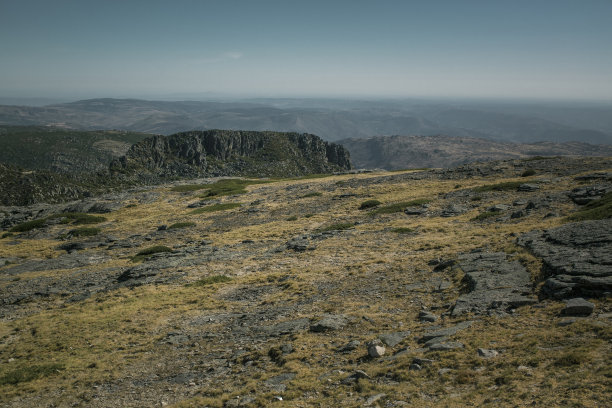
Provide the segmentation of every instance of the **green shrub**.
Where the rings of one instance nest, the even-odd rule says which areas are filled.
[[[336,223],[330,225],[326,227],[321,228],[318,230],[319,232],[334,231],[346,230],[354,227],[354,223]]]
[[[519,189],[517,188],[524,182],[517,181],[515,182],[504,182],[490,185],[486,185],[474,188],[475,193],[476,192],[500,191],[511,191]]]
[[[380,201],[373,199],[371,200],[369,200],[362,202],[359,208],[360,210],[367,209],[379,206],[381,203]]]
[[[395,233],[402,234],[408,234],[414,232],[414,230],[410,228],[406,227],[400,227],[396,228],[393,228],[391,231]]]
[[[499,212],[495,211],[486,211],[476,216],[471,219],[473,221],[479,221],[494,217],[499,215]]]
[[[208,187],[208,185],[206,184],[190,184],[186,185],[178,185],[171,188],[171,191],[176,192],[190,192],[200,190]]]
[[[65,368],[63,364],[42,364],[40,365],[36,365],[18,368],[8,372],[1,377],[0,378],[0,385],[14,385],[19,383],[28,382],[39,378],[48,376],[58,372]]]
[[[521,175],[521,177],[527,177],[535,175],[536,173],[534,169],[526,169]]]
[[[42,218],[44,219],[40,219],[28,221],[14,226],[8,231],[12,232],[26,232],[34,229],[41,228],[45,226],[46,219]]]
[[[320,192],[311,192],[306,194],[301,197],[302,198],[317,197],[322,196],[322,193]]]
[[[269,183],[273,181],[269,180],[234,179],[223,179],[211,184],[203,186],[207,189],[207,192],[200,197],[204,198],[242,194],[246,193],[246,187],[250,185]]]
[[[179,223],[175,223],[169,226],[168,229],[178,229],[192,227],[196,225],[196,223],[192,222],[177,222]]]
[[[605,194],[602,198],[590,202],[579,211],[567,217],[568,221],[598,220],[603,219],[612,218],[612,192]]]
[[[172,252],[172,249],[168,247],[159,245],[160,246],[155,246],[144,249],[140,251],[135,255],[137,256],[149,256],[157,253],[168,252]]]
[[[410,201],[392,204],[385,206],[377,208],[369,214],[390,214],[392,213],[403,212],[405,208],[413,206],[417,206],[426,204],[432,201],[429,199],[418,199]]]
[[[289,216],[291,217],[287,218],[287,221],[295,221],[299,218],[296,216]]]
[[[76,237],[93,236],[97,235],[101,232],[101,228],[89,227],[82,227],[84,228],[79,228],[69,231],[69,235]]]
[[[76,225],[83,224],[93,224],[100,223],[106,221],[105,217],[82,213],[72,213],[64,213],[54,214],[48,217],[50,219],[60,219],[60,223],[65,224],[72,223]]]
[[[231,281],[232,279],[231,277],[224,275],[215,275],[213,276],[207,277],[199,280],[191,284],[193,286],[204,286],[213,284],[218,283],[222,283]]]
[[[210,212],[214,212],[219,211],[232,209],[238,207],[239,207],[243,204],[241,203],[223,203],[219,204],[216,204],[203,207],[195,210],[190,213],[193,214],[198,214]]]

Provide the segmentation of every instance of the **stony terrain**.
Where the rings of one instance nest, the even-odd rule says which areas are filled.
[[[471,162],[528,158],[535,156],[612,156],[612,145],[598,145],[579,142],[564,142],[514,143],[490,140],[474,137],[454,137],[441,135],[431,136],[381,136],[366,138],[354,138],[344,139],[337,142],[345,147],[351,154],[352,162],[356,168],[379,168],[389,170],[395,170],[411,168],[438,167],[452,167]]]
[[[612,273],[611,158],[545,158],[471,164],[452,169],[352,174],[292,179],[268,179],[239,188],[219,189],[237,183],[205,179],[135,189],[70,203],[0,208],[0,222],[4,232],[0,241],[0,405],[8,407],[140,407],[144,406],[205,407],[272,406],[286,407],[517,406],[606,406],[612,398],[612,306],[610,296]]]

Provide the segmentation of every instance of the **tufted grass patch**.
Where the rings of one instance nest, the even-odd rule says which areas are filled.
[[[421,199],[417,199],[409,201],[392,204],[377,208],[369,213],[372,215],[381,214],[390,214],[392,213],[403,212],[407,207],[416,206],[427,204],[432,200],[423,198]]]
[[[197,224],[194,222],[178,222],[169,226],[168,229],[179,229],[191,227],[195,226]]]
[[[53,363],[55,364],[45,364],[26,366],[14,369],[5,373],[5,374],[0,377],[0,385],[15,385],[21,383],[28,382],[40,378],[49,376],[65,369],[64,364]]]
[[[101,229],[100,228],[92,227],[81,227],[83,228],[79,228],[71,230],[68,234],[74,237],[83,237],[94,236],[98,235],[101,231]]]
[[[215,275],[200,279],[190,284],[190,286],[205,286],[220,283],[228,282],[234,280],[230,277],[225,275]]]
[[[518,187],[524,182],[518,181],[512,181],[508,182],[504,182],[476,187],[472,191],[478,192],[501,191],[514,191],[518,189]]]

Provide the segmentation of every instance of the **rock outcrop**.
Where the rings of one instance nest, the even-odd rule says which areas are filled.
[[[308,134],[269,132],[218,130],[184,132],[168,136],[155,136],[144,140],[132,146],[126,155],[111,163],[111,172],[116,175],[124,174],[129,177],[136,175],[141,179],[169,179],[182,177],[235,176],[297,176],[316,173],[326,173],[351,169],[349,154],[342,146],[326,142],[314,135]]]
[[[604,220],[586,221],[567,224],[557,228],[546,231],[532,231],[520,237],[517,243],[527,248],[535,255],[543,260],[543,275],[548,276],[542,289],[543,294],[557,299],[582,296],[587,297],[606,296],[612,294],[612,219],[602,219]]]

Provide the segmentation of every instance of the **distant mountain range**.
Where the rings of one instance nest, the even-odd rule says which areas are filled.
[[[48,125],[73,129],[94,130],[107,130],[114,129],[167,135],[183,131],[217,129],[295,132],[316,134],[326,140],[333,141],[350,138],[365,138],[388,135],[444,135],[456,137],[475,137],[504,142],[533,143],[543,141],[562,142],[575,141],[600,144],[612,144],[612,105],[584,106],[485,103],[416,101],[374,101],[287,99],[259,99],[229,102],[165,101],[150,101],[131,99],[93,99],[39,107],[0,105],[0,125]]]
[[[471,162],[523,158],[537,156],[612,156],[612,146],[595,145],[579,142],[556,143],[552,142],[540,142],[531,144],[500,142],[477,138],[453,137],[439,136],[402,136],[374,137],[366,139],[346,139],[336,142],[342,145],[350,152],[353,165],[357,168],[378,168],[392,170],[411,168],[436,167],[452,167]]]

